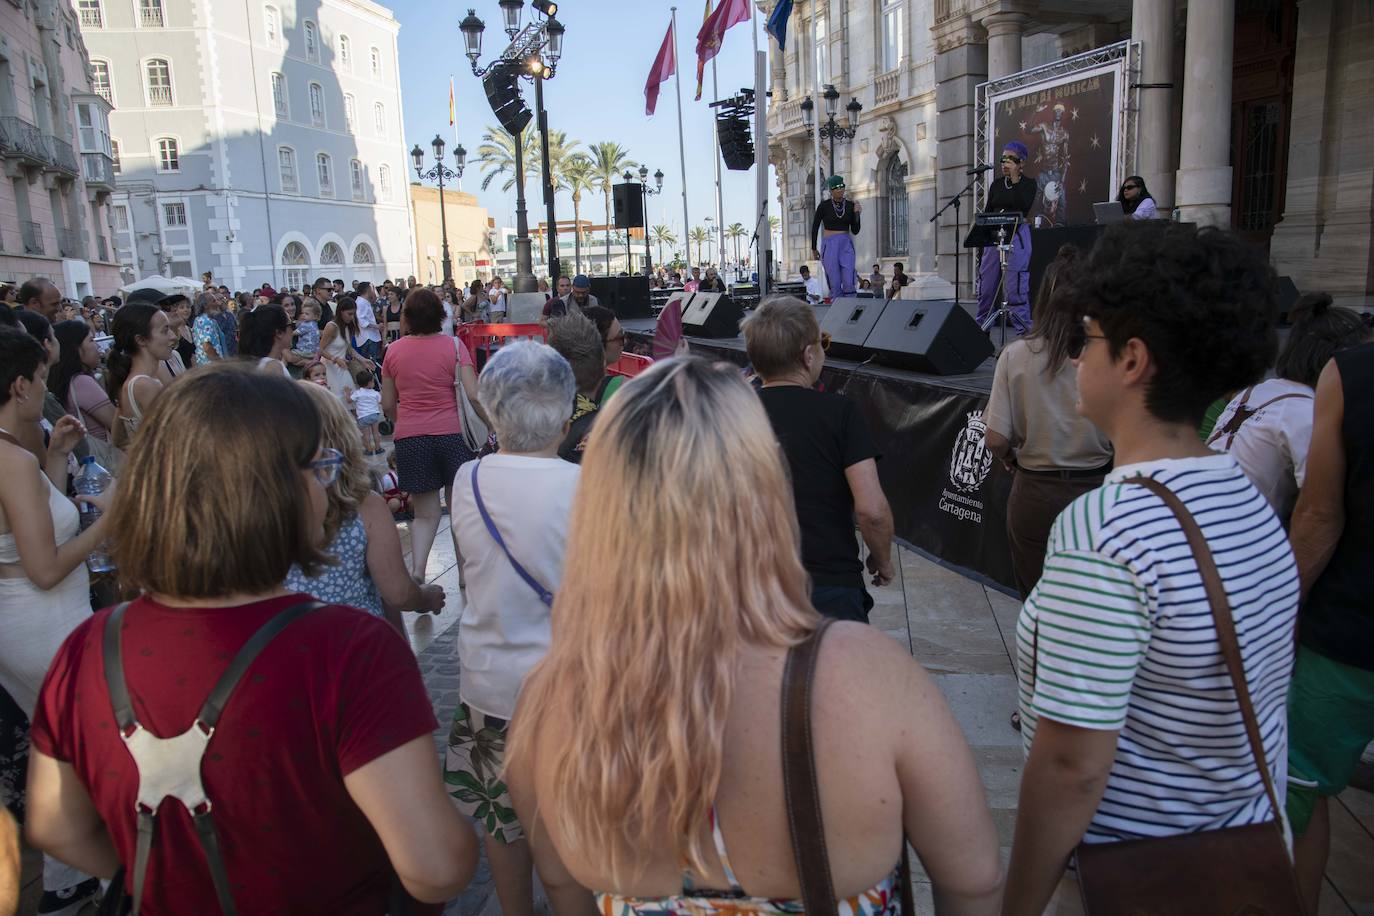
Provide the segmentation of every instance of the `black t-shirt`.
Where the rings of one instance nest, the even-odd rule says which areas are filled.
[[[575,399],[575,403],[569,430],[559,449],[559,457],[572,463],[580,464],[585,449],[586,443],[598,414],[599,403],[579,393]]]
[[[853,497],[845,473],[846,468],[877,455],[868,426],[856,403],[840,395],[796,386],[783,386],[760,389],[759,395],[790,467],[801,534],[803,563],[815,586],[863,587],[863,573],[855,530]]]

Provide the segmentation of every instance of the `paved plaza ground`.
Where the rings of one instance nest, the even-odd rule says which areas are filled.
[[[1004,858],[1009,854],[1022,761],[1020,737],[1008,722],[1016,701],[1012,656],[1018,601],[905,549],[900,550],[899,576],[890,586],[876,591],[871,623],[908,649],[936,678],[973,749],[999,832]],[[407,627],[441,727],[435,733],[436,748],[441,754],[452,712],[458,701],[460,669],[456,651],[456,626],[464,606],[446,517],[428,563],[427,580],[444,586],[449,605],[439,617],[406,615]],[[1374,793],[1351,788],[1332,807],[1333,834],[1331,858],[1319,916],[1374,915]],[[499,916],[500,908],[484,866],[473,885],[446,909],[446,916]],[[38,895],[38,858],[30,851],[25,860],[25,891],[21,914],[34,914]],[[934,913],[930,885],[918,867],[914,872],[917,909],[922,913]],[[1051,912],[1059,916],[1079,913],[1073,886],[1066,885]],[[409,541],[403,524],[403,543]]]

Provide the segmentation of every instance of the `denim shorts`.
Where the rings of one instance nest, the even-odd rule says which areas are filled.
[[[357,422],[360,429],[365,429],[371,426],[379,423],[381,419],[381,415],[377,413],[374,413],[358,417]]]

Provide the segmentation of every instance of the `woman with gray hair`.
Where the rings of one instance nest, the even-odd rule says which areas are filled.
[[[533,913],[532,857],[502,776],[506,730],[524,677],[546,652],[550,641],[550,604],[560,579],[569,516],[580,468],[559,458],[557,450],[568,429],[576,387],[571,365],[550,346],[532,342],[507,343],[486,365],[478,381],[479,395],[501,444],[501,452],[461,466],[453,483],[452,522],[465,573],[467,603],[459,625],[458,648],[463,674],[445,761],[445,779],[461,811],[484,824],[486,849],[503,913],[526,916]]]

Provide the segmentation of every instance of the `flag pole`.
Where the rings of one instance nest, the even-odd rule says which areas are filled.
[[[720,265],[724,265],[724,245],[723,202],[721,168],[721,162],[722,154],[719,141],[719,123],[713,111],[713,153],[716,197],[717,249]],[[711,62],[713,91],[713,101],[719,101],[719,96],[716,59],[713,57]]]
[[[683,228],[684,251],[690,252],[690,243],[687,236],[690,231],[690,222],[688,212],[687,174],[686,169],[680,78],[680,58],[678,54],[676,15],[677,6],[671,7],[674,57],[677,64],[674,68],[674,72],[677,102],[679,137],[679,149],[682,180],[682,202],[684,219]]]
[[[757,241],[755,252],[760,297],[766,296],[769,289],[768,265],[770,260],[772,237],[768,214],[768,170],[769,166],[767,124],[767,53],[760,50],[757,4],[751,3],[751,30],[753,37],[755,68],[755,122],[756,214],[755,230]]]
[[[818,62],[815,57],[817,50],[816,10],[813,5],[812,15],[810,19],[810,41],[807,49],[813,56],[810,62],[813,73],[813,138],[815,200],[818,207],[822,199],[821,135],[820,135],[823,112],[821,96],[821,83]],[[819,263],[816,272],[817,277],[821,276],[824,272]],[[815,245],[815,239],[813,234],[809,240]]]
[[[454,84],[454,76],[451,72],[450,77],[450,106],[451,122],[454,132],[454,147],[455,151],[461,145],[459,141],[456,114],[456,100]],[[462,193],[462,177],[460,174],[457,181],[458,189]]]

